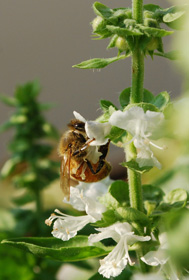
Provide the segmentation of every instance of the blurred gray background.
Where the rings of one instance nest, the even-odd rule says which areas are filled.
[[[114,63],[101,71],[83,70],[72,68],[73,65],[85,60],[96,57],[111,57],[117,54],[117,50],[110,50],[106,51],[107,40],[96,41],[91,39],[92,31],[90,23],[95,16],[92,9],[93,0],[16,0],[0,1],[0,92],[12,97],[16,85],[21,84],[34,79],[38,79],[42,87],[42,91],[40,97],[40,101],[45,102],[52,102],[58,105],[47,113],[46,112],[47,119],[63,132],[67,123],[73,116],[72,112],[75,110],[82,114],[85,118],[91,120],[95,118],[99,115],[99,99],[107,99],[118,105],[118,94],[125,88],[130,86],[130,59]],[[145,81],[144,85],[148,90],[152,91],[156,94],[162,91],[166,90],[171,93],[173,99],[181,92],[181,77],[174,63],[163,58],[155,57],[153,62],[149,56],[146,60]],[[0,135],[1,163],[8,155],[6,149],[6,143],[11,136],[10,132]],[[120,7],[131,6],[131,0],[121,0],[117,1],[109,0],[102,1],[102,3],[112,8]],[[6,121],[12,111],[0,102],[0,123]],[[153,3],[165,8],[171,5],[170,1],[150,1],[144,0],[144,4]],[[165,49],[170,50],[170,39],[166,38],[166,44]]]

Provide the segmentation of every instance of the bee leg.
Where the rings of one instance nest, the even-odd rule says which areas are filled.
[[[91,172],[91,173],[95,175],[96,174],[101,170],[104,165],[104,160],[100,160],[99,162],[96,170],[94,170],[91,163],[89,162],[91,161],[86,160],[86,162]]]

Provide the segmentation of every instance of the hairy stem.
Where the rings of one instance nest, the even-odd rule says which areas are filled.
[[[132,55],[132,83],[130,99],[130,103],[139,103],[143,101],[143,94],[144,72],[144,55],[140,48],[139,42],[140,38],[135,38],[135,46]],[[141,177],[140,173],[130,169],[128,169],[128,180],[129,184],[130,202],[130,206],[140,211],[144,211],[143,203],[142,190]],[[132,0],[132,11],[133,19],[135,19],[137,23],[143,23],[143,0]],[[128,144],[130,145],[126,145],[126,157],[127,161],[129,161],[136,158],[137,154],[136,149],[133,143]],[[147,269],[146,265],[140,259],[144,252],[143,253],[142,245],[139,250],[135,253],[137,254],[138,262],[140,263],[141,271],[145,272]],[[141,234],[143,230],[139,224],[138,229]],[[130,142],[132,136],[130,134],[128,137]]]

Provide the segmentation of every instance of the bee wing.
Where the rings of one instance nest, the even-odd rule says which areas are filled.
[[[69,202],[70,196],[70,165],[71,155],[71,151],[70,151],[65,155],[67,156],[63,156],[61,163],[60,172],[60,186],[63,192],[63,194]]]

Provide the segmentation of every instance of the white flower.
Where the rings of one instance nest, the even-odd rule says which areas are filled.
[[[160,245],[158,249],[158,250],[149,252],[141,258],[142,261],[151,266],[156,266],[160,265],[160,271],[163,271],[167,278],[165,279],[178,280],[180,279],[177,274],[176,268],[175,267],[172,263],[168,254],[168,244],[167,237],[166,233],[162,233],[159,237]]]
[[[78,185],[74,187],[70,187],[70,200],[69,202],[65,199],[64,198],[64,202],[67,203],[71,204],[74,208],[80,211],[84,211],[86,206],[85,198],[90,198],[98,202],[98,199],[108,192],[108,189],[110,185],[113,181],[108,177],[98,182],[91,183],[79,182],[79,184]]]
[[[76,119],[77,119],[85,123],[85,130],[87,135],[89,139],[88,142],[90,146],[99,146],[104,145],[108,142],[108,138],[105,137],[109,134],[111,127],[112,126],[108,123],[110,122],[102,123],[100,123],[96,121],[88,121],[84,118],[78,113],[74,111],[73,113]]]
[[[52,214],[45,222],[46,224],[50,226],[54,220],[52,235],[57,238],[64,240],[62,241],[66,241],[75,236],[79,230],[80,230],[89,223],[93,223],[102,218],[102,213],[106,210],[105,206],[97,202],[90,198],[85,198],[84,200],[86,215],[80,216],[75,216],[67,215],[63,213],[56,209],[55,212],[59,214],[59,215]]]
[[[133,142],[133,143],[137,150],[137,158],[136,160],[140,167],[145,166],[155,166],[161,169],[161,165],[159,162],[154,156],[151,150],[150,145],[160,149],[162,148],[154,144],[151,139],[158,128],[162,123],[164,119],[163,113],[150,111],[149,110],[145,112],[141,107],[133,107],[123,112],[119,110],[114,112],[110,117],[109,122],[113,125],[126,130],[133,136],[132,140],[128,143]]]
[[[135,264],[131,261],[128,250],[128,246],[134,244],[135,242],[142,241],[148,241],[152,238],[151,237],[147,236],[146,237],[134,235],[134,232],[132,232],[132,227],[127,223],[122,223],[118,222],[113,225],[110,226],[105,228],[101,228],[95,229],[100,232],[97,234],[93,234],[89,236],[89,241],[90,243],[94,243],[99,241],[103,239],[110,238],[114,239],[117,243],[117,244],[114,248],[104,259],[100,261],[100,267],[98,271],[102,275],[107,278],[110,278],[111,276],[115,277],[119,275],[128,263],[131,265]]]
[[[167,237],[165,233],[161,233],[159,237],[160,245],[158,249],[158,250],[149,252],[141,258],[142,261],[149,265],[154,266],[163,265],[168,261],[169,257],[167,253],[168,244],[167,243]]]

